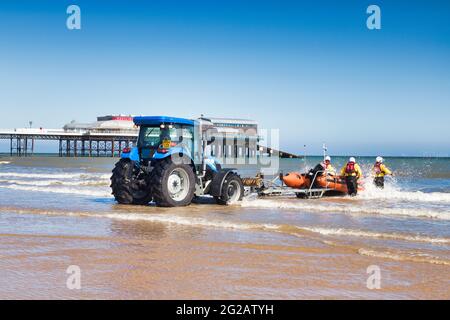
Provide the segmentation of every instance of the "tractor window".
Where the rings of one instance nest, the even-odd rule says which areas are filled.
[[[182,126],[179,131],[180,135],[183,137],[183,141],[182,139],[183,144],[187,149],[192,156],[193,150],[193,144],[194,138],[193,127],[191,126]]]
[[[141,127],[139,138],[138,146],[142,148],[157,148],[161,144],[162,140],[168,139],[176,143],[180,142],[180,138],[182,135],[184,144],[190,151],[192,150],[193,132],[193,127],[191,126],[174,125],[170,127],[166,125],[163,129],[159,126],[146,127],[146,126]]]
[[[183,137],[183,141],[193,140],[193,132],[192,127],[184,127],[182,128],[181,129],[181,133]]]
[[[161,132],[161,128],[159,126],[155,127],[141,127],[139,138],[139,144],[138,142],[139,147],[158,147],[160,143]]]

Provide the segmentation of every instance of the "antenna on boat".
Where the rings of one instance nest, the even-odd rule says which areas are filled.
[[[307,158],[306,160],[307,156],[307,150],[306,146],[307,147],[305,143],[304,146],[304,161],[305,173],[307,170]]]
[[[325,143],[324,142],[322,147],[323,151],[323,157],[324,159],[323,159],[325,162],[325,159],[327,152],[327,147]]]

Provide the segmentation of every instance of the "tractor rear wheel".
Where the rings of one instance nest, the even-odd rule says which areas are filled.
[[[242,200],[244,193],[244,188],[241,177],[235,173],[230,173],[225,179],[222,186],[222,193],[220,197],[214,197],[217,203],[221,205],[230,205]]]
[[[152,177],[151,181],[153,197],[154,201],[158,206],[169,207],[186,206],[190,204],[194,196],[196,180],[193,168],[187,164],[177,164],[169,160],[163,160],[156,163],[152,172]]]
[[[116,163],[111,179],[111,183],[112,193],[118,203],[124,204],[147,205],[152,199],[152,195],[150,189],[149,180],[148,176],[129,159],[122,159]]]

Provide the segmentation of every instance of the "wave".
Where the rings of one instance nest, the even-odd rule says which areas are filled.
[[[9,189],[25,191],[40,192],[57,193],[66,194],[79,195],[95,197],[108,197],[108,198],[112,197],[111,192],[109,191],[87,189],[79,189],[63,187],[52,188],[52,187],[27,186],[21,185],[2,185],[0,188],[5,188]]]
[[[444,244],[450,243],[450,238],[434,238],[426,236],[418,235],[411,235],[395,233],[387,233],[358,230],[339,228],[333,228],[311,227],[298,227],[305,230],[325,235],[348,236],[354,237],[373,238],[385,239],[410,241],[415,242],[422,242]]]
[[[142,221],[172,224],[196,227],[209,227],[225,229],[240,230],[250,231],[250,230],[278,232],[292,235],[303,236],[302,234],[291,232],[292,226],[277,225],[271,224],[237,223],[218,221],[212,221],[199,218],[186,218],[173,216],[161,215],[157,216],[153,215],[145,216],[141,214],[107,214],[101,216],[113,219],[137,221]],[[345,230],[338,231],[330,229],[302,227],[297,227],[298,229],[323,234],[328,234],[335,233],[341,235],[358,236],[394,239],[408,241],[413,241],[437,243],[450,243],[450,239],[442,238],[434,238],[423,236],[397,234],[379,233],[375,233],[356,230]],[[428,263],[442,265],[450,265],[450,261],[442,259],[437,257],[426,255],[401,254],[397,253],[377,251],[376,250],[360,248],[356,251],[361,255],[389,259],[399,261],[408,261],[424,263]]]
[[[265,223],[236,222],[212,220],[201,218],[191,217],[187,217],[165,214],[149,214],[143,213],[139,214],[133,213],[72,212],[29,208],[31,209],[26,209],[22,208],[0,207],[0,211],[7,211],[19,213],[33,213],[53,215],[61,215],[82,216],[99,217],[122,220],[139,221],[172,224],[196,227],[204,227],[224,229],[244,230],[267,231],[299,236],[304,236],[306,232],[316,233],[327,236],[331,235],[355,237],[388,239],[415,242],[424,242],[436,244],[450,244],[450,238],[428,237],[430,236],[396,233],[386,233],[361,230],[338,228],[313,227]]]
[[[208,227],[224,229],[247,230],[275,230],[279,229],[279,226],[270,224],[244,223],[240,223],[223,221],[205,220],[207,219],[164,215],[137,214],[121,213],[108,213],[101,216],[113,219],[127,220],[142,221],[162,223],[173,224],[197,227]]]
[[[356,214],[373,214],[401,216],[432,218],[444,220],[450,220],[450,211],[425,209],[397,208],[375,207],[370,207],[366,203],[363,207],[354,202],[343,204],[334,203],[331,205],[327,205],[323,202],[301,201],[282,201],[258,199],[256,200],[243,200],[240,205],[244,207],[262,208],[269,209],[285,209],[300,210],[312,212],[326,212],[333,213]]]
[[[0,183],[9,184],[21,185],[34,186],[110,186],[110,180],[104,180],[100,179],[96,180],[72,181],[58,180],[40,180],[42,181],[36,180],[1,180],[0,178]]]
[[[0,207],[0,211],[17,213],[20,214],[28,214],[26,213],[61,216],[75,216],[86,217],[107,218],[120,220],[141,221],[189,226],[198,227],[209,227],[223,229],[250,230],[274,230],[279,229],[279,225],[268,224],[242,223],[208,220],[200,218],[185,217],[163,214],[158,215],[154,214],[121,213],[95,212],[83,211],[75,211],[51,210],[32,208]]]
[[[450,261],[429,255],[417,255],[404,253],[400,253],[387,251],[380,251],[362,248],[358,250],[359,254],[366,256],[379,258],[383,258],[400,261],[422,262],[440,265],[450,265]]]
[[[52,179],[72,179],[76,178],[81,179],[109,179],[111,175],[109,174],[98,174],[76,173],[57,173],[53,174],[43,173],[29,173],[7,172],[0,172],[0,177],[14,177],[19,178]]]
[[[10,164],[12,162],[8,161],[0,161],[0,165],[6,164]]]
[[[0,211],[21,214],[38,214],[60,216],[71,216],[86,217],[105,218],[118,220],[139,221],[196,227],[217,228],[221,229],[251,231],[268,231],[302,237],[306,235],[302,231],[317,233],[324,235],[350,236],[376,238],[394,239],[408,241],[429,242],[435,244],[446,244],[450,243],[450,239],[446,238],[433,238],[425,236],[390,233],[380,233],[367,231],[346,229],[332,229],[317,227],[307,227],[284,225],[233,222],[202,219],[204,218],[183,217],[165,214],[148,214],[87,212],[61,211],[55,210],[16,208],[0,207]],[[354,252],[366,256],[388,259],[399,261],[406,261],[444,265],[450,265],[450,261],[443,258],[435,257],[428,254],[420,253],[411,253],[387,251],[380,251],[372,249],[353,247]],[[322,239],[323,244],[329,242]],[[333,242],[333,247],[337,244]]]
[[[371,187],[366,187],[366,189],[358,194],[357,199],[378,200],[400,200],[418,202],[446,203],[450,203],[450,193],[440,192],[432,192],[428,193],[420,191],[408,191],[400,190],[397,188],[388,186],[384,189],[378,189],[374,187],[370,186]]]

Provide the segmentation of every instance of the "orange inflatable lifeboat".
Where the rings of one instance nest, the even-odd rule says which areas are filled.
[[[291,172],[283,176],[283,181],[286,186],[294,188],[309,188],[310,184],[310,180],[308,178],[307,179],[305,174],[301,174],[296,172]]]
[[[339,192],[347,194],[348,192],[345,180],[343,177],[335,175],[324,175],[316,177],[315,185],[320,188],[327,188]],[[296,172],[292,172],[285,175],[282,179],[285,185],[292,188],[305,189],[310,187],[310,179],[306,177],[306,174],[301,174]],[[361,183],[358,183],[358,190],[360,191],[364,190],[364,189]]]

